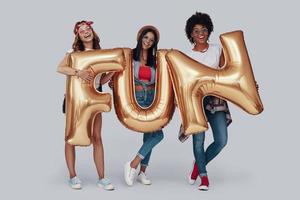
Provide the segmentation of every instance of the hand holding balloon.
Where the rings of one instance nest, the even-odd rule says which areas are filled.
[[[177,50],[171,50],[166,56],[172,80],[172,84],[174,89],[176,98],[181,115],[182,118],[184,131],[186,135],[204,131],[208,128],[207,121],[203,111],[202,101],[205,96],[212,95],[225,99],[235,104],[250,114],[258,114],[263,111],[263,106],[258,93],[258,86],[255,80],[250,61],[244,41],[244,39],[242,31],[236,31],[223,34],[220,37],[223,47],[225,59],[225,65],[219,70],[210,68],[194,60]]]
[[[92,130],[92,126],[96,115],[100,112],[108,112],[111,108],[111,94],[96,91],[93,81],[95,79],[95,75],[103,73],[123,70],[124,63],[124,57],[122,49],[113,49],[111,50],[99,50],[74,53],[70,54],[69,61],[71,68],[76,69],[79,79],[74,76],[70,76],[67,78],[66,105],[66,135],[65,139],[69,144],[85,146],[91,144]]]
[[[95,75],[94,74],[92,70],[90,69],[85,69],[81,70],[76,70],[76,75],[85,81],[88,82],[92,81]]]
[[[182,117],[184,133],[187,135],[206,130],[208,127],[205,116],[203,112],[202,99],[208,95],[213,95],[229,101],[235,104],[250,114],[258,114],[263,111],[263,106],[258,93],[258,86],[255,80],[250,61],[244,41],[243,34],[240,30],[230,33],[222,34],[220,39],[223,45],[225,60],[224,67],[220,70],[210,68],[190,58],[177,50],[159,50],[157,53],[157,80],[155,98],[151,106],[147,108],[141,108],[137,103],[135,99],[133,82],[132,63],[132,53],[130,49],[103,50],[91,53],[87,52],[80,54],[73,54],[72,57],[73,68],[78,69],[82,71],[82,79],[89,81],[92,75],[83,71],[90,67],[95,74],[111,71],[120,71],[113,76],[114,81],[110,81],[109,86],[114,89],[114,100],[115,110],[119,120],[128,128],[140,132],[149,132],[161,129],[169,122],[172,117],[174,110],[174,93]],[[93,116],[98,112],[106,112],[110,110],[111,99],[109,94],[99,93],[93,88],[92,84],[81,84],[76,77],[68,79],[67,99],[69,107],[67,107],[67,118],[66,139],[70,144],[81,145],[90,145],[90,140],[91,124],[93,120]]]

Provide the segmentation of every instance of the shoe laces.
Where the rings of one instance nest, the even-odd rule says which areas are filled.
[[[129,177],[132,181],[134,179],[135,173],[136,170],[133,168],[131,168],[129,175]]]
[[[141,172],[140,175],[143,179],[148,180],[148,179],[145,173],[143,172]]]
[[[203,176],[202,178],[201,176],[201,185],[205,185],[208,186],[209,185],[209,181],[207,176]]]
[[[81,184],[81,180],[77,177],[74,177],[70,180],[72,184]]]
[[[107,178],[103,178],[98,181],[98,182],[103,185],[106,186],[111,184],[110,180]]]

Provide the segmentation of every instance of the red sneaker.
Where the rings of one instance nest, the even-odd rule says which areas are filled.
[[[200,190],[207,191],[209,188],[209,181],[207,176],[200,177],[201,179],[201,183],[198,188]]]
[[[193,168],[189,175],[188,180],[189,178],[189,184],[193,185],[194,184],[196,180],[199,175],[199,173],[197,165],[195,161],[193,163]]]

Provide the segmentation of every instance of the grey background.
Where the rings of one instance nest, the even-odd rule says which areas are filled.
[[[291,0],[279,1],[194,1],[190,0],[180,1],[115,1],[14,1],[0,2],[1,29],[0,33],[1,43],[1,99],[0,192],[0,199],[19,199],[23,198],[40,199],[101,199],[105,198],[114,199],[197,199],[253,199],[257,198],[288,199],[300,198],[297,190],[299,186],[299,134],[297,130],[299,107],[299,90],[295,90],[299,77],[299,30],[297,20],[300,16],[296,2]],[[100,35],[102,48],[133,47],[136,42],[136,32],[142,25],[151,24],[157,26],[161,33],[160,48],[176,48],[185,52],[191,48],[184,34],[185,20],[196,11],[202,11],[211,14],[216,30],[211,37],[211,42],[219,42],[218,34],[239,29],[243,30],[254,73],[260,87],[260,93],[265,109],[262,114],[255,116],[249,115],[234,105],[230,105],[234,123],[229,128],[229,143],[223,151],[208,167],[211,185],[210,192],[200,192],[196,189],[199,183],[191,187],[187,182],[186,176],[191,167],[193,158],[191,139],[182,145],[176,138],[180,122],[177,110],[169,125],[164,129],[165,138],[154,150],[148,173],[154,184],[148,187],[137,183],[132,187],[127,187],[123,180],[123,164],[134,156],[141,144],[142,136],[123,127],[116,117],[114,110],[104,114],[102,135],[105,148],[105,159],[106,173],[116,187],[115,192],[107,192],[96,187],[97,176],[92,157],[92,147],[77,149],[77,175],[84,181],[84,189],[80,191],[71,190],[67,185],[68,174],[64,158],[64,133],[65,119],[60,109],[65,88],[65,77],[55,72],[57,65],[73,42],[73,26],[76,21],[83,19],[94,20],[94,28]],[[211,131],[208,132],[207,143],[211,140]],[[106,85],[103,90],[110,91]]]

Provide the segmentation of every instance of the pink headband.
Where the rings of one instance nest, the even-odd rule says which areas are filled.
[[[74,30],[74,32],[75,36],[78,32],[79,28],[83,25],[87,25],[91,27],[91,26],[93,23],[93,21],[84,21],[80,23],[78,23],[76,24]]]

